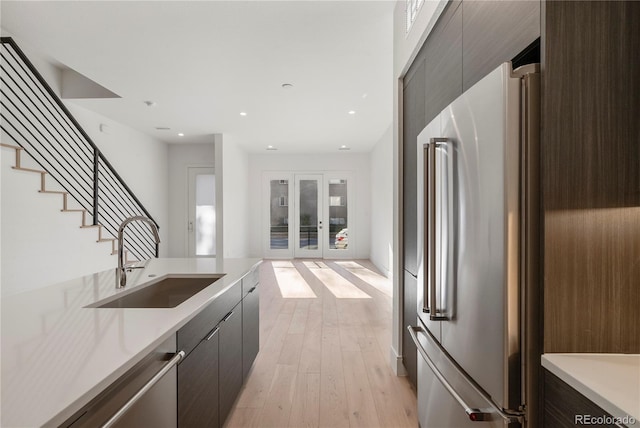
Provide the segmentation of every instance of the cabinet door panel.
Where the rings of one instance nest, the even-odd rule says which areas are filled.
[[[188,355],[194,348],[220,320],[226,314],[236,305],[241,301],[242,295],[242,286],[240,280],[227,290],[178,331],[177,336],[178,349],[183,350]]]
[[[195,427],[220,427],[218,402],[219,402],[218,390],[219,370],[218,372],[219,332],[208,340],[203,340],[178,366],[178,428]]]
[[[425,122],[429,123],[449,104],[462,94],[462,8],[459,2],[452,2],[443,13],[430,36],[427,40],[423,49],[425,53]]]
[[[259,350],[259,287],[255,284],[255,288],[246,295],[242,302],[242,331],[243,344],[242,348],[243,358],[243,380],[247,378],[249,372]]]
[[[404,275],[404,289],[403,312],[403,363],[407,372],[408,378],[413,385],[417,385],[417,349],[407,329],[408,326],[417,326],[417,279],[405,270]]]
[[[403,121],[403,218],[404,268],[413,274],[417,274],[417,208],[416,204],[417,188],[417,179],[416,175],[417,169],[417,136],[426,125],[425,114],[425,81],[424,77],[425,63],[414,65],[417,69],[410,80],[405,83],[404,94]]]
[[[219,369],[220,371],[219,388],[220,421],[222,426],[232,408],[236,398],[240,391],[243,381],[242,363],[243,359],[242,352],[242,305],[240,304],[234,307],[230,316],[225,321],[220,324],[219,340],[220,346],[220,354]]]
[[[522,0],[500,0],[498,1],[463,1],[463,90],[466,90],[501,64],[512,59],[540,36],[540,1]]]
[[[577,426],[576,420],[576,416],[583,415],[592,415],[593,417],[610,416],[607,412],[591,401],[553,374],[545,369],[544,372],[544,427],[555,428],[571,428]],[[599,424],[598,427],[615,428],[614,424]]]

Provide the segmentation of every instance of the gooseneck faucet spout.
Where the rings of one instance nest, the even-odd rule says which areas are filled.
[[[147,223],[150,227],[155,239],[155,243],[159,245],[160,241],[157,227],[151,219],[143,216],[133,216],[124,220],[119,227],[118,234],[118,266],[116,272],[116,288],[122,288],[126,286],[127,279],[126,276],[126,268],[124,260],[124,232],[127,225],[134,221],[142,221]]]

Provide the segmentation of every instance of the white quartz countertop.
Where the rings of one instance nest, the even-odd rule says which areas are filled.
[[[640,354],[576,354],[543,354],[542,359],[542,366],[558,377],[613,416],[619,417],[632,416],[636,421],[640,421]]]
[[[1,427],[31,427],[60,424],[185,324],[217,297],[260,263],[260,259],[164,259],[148,260],[145,268],[128,273],[128,286],[124,289],[116,290],[114,269],[36,290],[5,297],[1,299]],[[175,308],[122,309],[118,308],[86,308],[85,306],[121,293],[131,292],[133,288],[171,274],[225,274],[225,276]]]

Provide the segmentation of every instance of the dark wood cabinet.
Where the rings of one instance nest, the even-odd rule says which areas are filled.
[[[529,0],[490,0],[488,1],[463,1],[462,7],[463,23],[463,90],[465,91],[504,62],[511,60],[541,35],[540,17],[541,1]]]
[[[417,187],[417,137],[426,125],[425,110],[425,81],[424,76],[425,64],[423,60],[420,64],[415,64],[415,71],[410,81],[405,81],[403,101],[403,183],[404,200],[403,205],[403,219],[404,269],[415,275],[417,274],[417,207],[416,203]]]
[[[190,350],[186,357],[178,366],[178,427],[214,427],[223,426],[232,409],[246,377],[259,349],[259,308],[258,277],[255,269],[227,290],[181,329],[178,332],[178,343]]]
[[[546,173],[545,202],[547,209],[584,209],[630,207],[640,206],[640,92],[640,32],[637,25],[640,20],[640,1],[562,1],[545,3],[546,28],[544,37],[543,110]]]
[[[607,419],[612,417],[601,408],[574,389],[552,373],[545,369],[544,372],[544,415],[543,426],[546,428],[573,428],[583,425],[597,425],[586,423],[575,423],[578,422],[584,422],[584,417],[592,417],[605,423]],[[616,428],[616,424],[598,423],[597,427],[609,427]]]
[[[195,428],[204,427],[215,428],[220,426],[219,406],[219,329],[217,326],[178,366],[178,426],[182,428],[191,427]]]
[[[640,50],[640,1],[550,1],[545,3],[544,14],[542,93],[542,150],[544,213],[544,352],[597,352],[640,353],[640,288],[638,282],[640,271],[640,123],[637,116],[640,111]]]
[[[243,379],[246,379],[259,350],[259,287],[256,283],[248,292],[242,301],[242,336],[243,340],[242,347]]]
[[[407,326],[415,326],[417,319],[417,278],[405,271],[404,274],[404,286],[405,290],[404,294],[403,305],[404,309],[403,314],[403,364],[407,372],[408,378],[415,387],[417,384],[417,349],[407,329]]]
[[[219,339],[220,350],[219,357],[219,400],[220,420],[222,426],[230,412],[243,384],[243,367],[242,344],[243,339],[242,322],[242,306],[239,302],[224,318],[220,324]]]
[[[442,14],[430,37],[426,42],[423,48],[423,52],[425,64],[425,125],[431,122],[445,107],[462,94],[463,58],[463,18],[461,1],[453,1]]]

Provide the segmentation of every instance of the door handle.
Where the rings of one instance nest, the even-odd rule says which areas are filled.
[[[193,232],[194,228],[193,223],[194,222],[190,221],[188,223],[188,230],[189,232]]]
[[[508,423],[521,422],[524,416],[523,412],[516,412],[509,410],[505,410],[495,403],[488,394],[475,385],[475,383],[467,374],[456,368],[455,369],[459,374],[472,388],[475,392],[479,395],[489,404],[490,408],[485,410],[472,407],[465,400],[455,389],[438,368],[420,342],[417,336],[418,332],[426,336],[431,334],[421,327],[407,326],[410,335],[417,348],[418,352],[438,380],[447,391],[464,410],[471,421],[478,422],[492,420],[492,415],[497,414]],[[435,345],[439,348],[442,353],[446,352],[436,341]]]
[[[429,183],[429,254],[429,313],[430,320],[437,321],[443,321],[449,319],[442,309],[438,309],[437,298],[436,279],[437,281],[436,268],[437,261],[436,254],[436,237],[437,193],[438,186],[437,179],[438,175],[437,173],[436,150],[439,146],[443,146],[451,142],[446,138],[431,138],[428,146],[429,162],[429,174],[430,178]],[[443,236],[442,229],[439,236]]]

